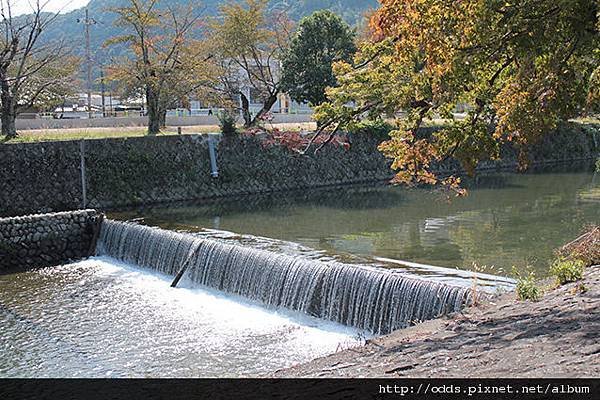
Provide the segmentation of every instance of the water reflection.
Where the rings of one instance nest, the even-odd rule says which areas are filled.
[[[420,189],[408,189],[378,185],[246,197],[235,200],[224,200],[113,212],[112,217],[125,219],[143,217],[146,223],[169,229],[197,230],[208,228],[274,238],[297,243],[332,254],[349,253],[366,256],[403,260],[452,268],[479,269],[486,266],[489,273],[506,274],[514,264],[521,268],[530,264],[543,276],[547,270],[547,263],[554,249],[576,236],[586,224],[600,222],[600,180],[589,167],[565,166],[550,172],[533,171],[527,174],[504,173],[481,175],[465,183],[469,190],[469,196],[448,202],[440,194]]]

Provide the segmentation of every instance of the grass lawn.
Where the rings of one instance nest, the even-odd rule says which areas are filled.
[[[15,139],[8,141],[2,140],[3,143],[18,143],[48,141],[74,140],[87,139],[117,138],[130,137],[140,137],[146,135],[147,130],[142,127],[119,127],[115,128],[96,128],[74,129],[59,129],[37,130],[25,130],[19,131],[19,136]],[[181,131],[186,134],[218,132],[218,127],[203,126],[197,127],[187,127]],[[168,128],[159,135],[173,135],[177,134],[176,128]]]
[[[112,128],[57,129],[35,130],[25,130],[19,131],[19,136],[15,139],[7,141],[0,137],[0,143],[19,143],[68,140],[94,139],[111,138],[136,137],[145,136],[147,131],[145,127],[116,127]],[[219,132],[220,130],[218,126],[201,125],[203,126],[190,126],[182,127],[182,134],[205,134]],[[307,123],[289,123],[275,124],[272,126],[283,130],[312,130],[316,129],[316,124],[311,122]],[[177,135],[177,127],[168,127],[159,135]]]

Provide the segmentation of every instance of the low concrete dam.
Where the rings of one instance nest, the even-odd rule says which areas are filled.
[[[108,256],[122,261],[170,275],[177,275],[184,266],[188,266],[185,277],[196,283],[228,293],[241,296],[268,306],[284,308],[379,334],[384,334],[410,325],[416,322],[435,318],[445,314],[458,311],[472,301],[472,293],[469,288],[421,279],[392,271],[333,262],[328,263],[230,244],[211,239],[125,222],[103,220],[96,253],[100,256]]]

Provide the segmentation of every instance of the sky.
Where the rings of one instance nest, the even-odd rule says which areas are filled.
[[[83,7],[89,3],[89,0],[39,0],[41,4],[45,4],[44,11],[55,12],[61,11],[63,13]],[[13,15],[25,14],[26,13],[31,13],[32,9],[31,3],[35,6],[37,0],[0,0],[1,5],[11,4]]]

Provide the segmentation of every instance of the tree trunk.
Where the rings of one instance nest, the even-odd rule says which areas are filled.
[[[160,121],[159,125],[161,129],[162,129],[166,128],[167,124],[166,123],[166,118],[167,112],[166,108],[162,107],[161,106],[159,113],[160,117]]]
[[[0,115],[1,125],[1,134],[8,140],[16,138],[18,134],[16,130],[16,122],[15,122],[17,114],[16,109],[16,99],[11,95],[9,83],[3,80],[0,83],[1,116]]]
[[[256,125],[263,115],[269,112],[273,106],[277,101],[277,93],[273,93],[275,94],[272,94],[264,101],[263,106],[259,112],[256,115],[252,121],[251,120],[250,126],[252,126]]]
[[[247,97],[241,91],[240,94],[242,110],[242,114],[244,121],[244,128],[249,128],[252,124],[252,120],[249,109],[249,101]]]
[[[159,97],[151,88],[147,88],[146,91],[148,114],[148,135],[155,135],[160,133],[160,129],[161,117]]]

